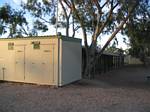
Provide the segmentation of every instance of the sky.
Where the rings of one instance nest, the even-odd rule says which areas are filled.
[[[12,7],[18,7],[20,3],[21,0],[0,0],[0,6],[4,5],[6,3],[10,4]]]
[[[19,4],[20,6],[21,1],[26,3],[26,0],[0,0],[0,6],[4,5],[6,3],[10,4],[14,9],[19,9],[20,8]],[[119,33],[118,35],[117,33],[117,37],[116,35],[118,42],[119,42],[117,47],[120,48],[124,49],[124,50],[128,48],[128,46],[124,43],[123,42],[123,37],[128,38],[124,36]],[[56,30],[53,26],[49,26],[49,27],[51,30],[45,33],[39,33],[39,35],[55,35],[56,34]],[[100,41],[98,42],[102,44],[99,46],[103,46],[106,42],[110,36],[111,35],[103,35],[102,39],[98,40]],[[81,38],[82,33],[80,29],[78,33],[77,32],[75,37],[80,38]],[[58,29],[58,32],[61,32],[64,36],[65,32],[65,29]],[[33,21],[31,20],[35,18],[33,18],[27,17],[28,19],[28,21]],[[88,43],[90,43],[91,42],[89,38],[88,39]],[[7,33],[6,35],[1,36],[3,37],[6,37]],[[88,35],[89,37],[92,35]],[[83,45],[83,40],[82,43]]]
[[[0,6],[6,3],[10,4],[11,5],[16,7],[18,5],[19,6],[21,2],[21,1],[26,3],[26,0],[0,0]]]

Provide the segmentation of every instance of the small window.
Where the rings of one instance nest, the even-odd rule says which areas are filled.
[[[40,41],[36,41],[32,42],[33,46],[33,49],[40,49]]]
[[[14,43],[10,42],[9,44],[8,42],[8,50],[14,50]]]

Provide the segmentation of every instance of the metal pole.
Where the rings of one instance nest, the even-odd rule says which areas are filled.
[[[3,82],[5,78],[4,79],[5,75],[4,72],[5,74],[5,68],[4,67],[2,68],[3,74]]]
[[[58,0],[57,1],[57,5],[56,3],[57,7],[56,5],[57,10],[56,15],[56,36],[58,33]]]

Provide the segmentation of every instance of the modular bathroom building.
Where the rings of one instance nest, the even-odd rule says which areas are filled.
[[[74,38],[62,36],[43,36],[39,37],[35,37],[13,38],[6,38],[0,39],[0,80],[16,82],[33,83],[43,85],[47,85],[62,86],[81,79],[81,72],[82,56],[82,52],[81,39]]]

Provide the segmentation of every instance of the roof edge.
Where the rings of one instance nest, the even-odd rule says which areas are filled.
[[[10,38],[0,38],[0,40],[20,40],[24,39],[22,40],[26,39],[24,40],[31,39],[51,39],[58,38],[64,41],[69,41],[76,42],[80,42],[83,40],[78,38],[67,37],[63,35],[60,36],[56,35],[48,35],[46,36],[34,36],[24,37]]]

